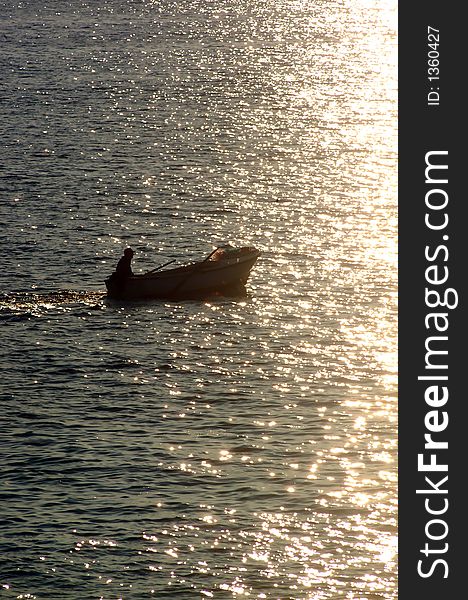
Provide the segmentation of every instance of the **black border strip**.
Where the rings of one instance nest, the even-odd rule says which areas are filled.
[[[468,132],[465,85],[468,51],[464,48],[466,36],[461,4],[430,1],[421,4],[399,3],[399,455],[399,600],[461,598],[466,596],[463,540],[467,529],[464,517],[465,440],[468,436],[464,414],[468,400],[462,376],[468,369],[464,336],[468,334],[465,309],[468,229],[465,218],[468,195],[464,190],[462,180],[468,171],[465,159],[464,139]]]

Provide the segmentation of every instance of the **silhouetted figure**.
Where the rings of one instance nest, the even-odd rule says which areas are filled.
[[[114,293],[118,296],[124,293],[127,281],[133,274],[131,263],[134,253],[131,248],[126,248],[123,255],[120,259],[114,272],[109,279],[114,289]]]
[[[133,276],[133,272],[131,267],[131,263],[134,253],[131,248],[126,248],[124,251],[124,255],[120,258],[115,271],[115,277],[120,280],[124,281],[129,277]]]

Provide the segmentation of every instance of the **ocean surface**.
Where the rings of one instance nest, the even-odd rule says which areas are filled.
[[[43,600],[146,599],[388,600],[397,598],[396,381],[397,290],[396,169],[397,129],[396,3],[373,0],[0,0],[0,252],[0,597]],[[141,273],[175,258],[178,264],[203,258],[217,245],[254,245],[263,252],[249,278],[247,297],[125,303],[106,300],[104,282],[128,244],[135,250],[134,270]]]

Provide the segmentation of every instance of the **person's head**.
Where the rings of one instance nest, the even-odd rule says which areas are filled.
[[[124,255],[127,257],[132,258],[134,254],[133,250],[130,248],[126,248],[124,251]]]

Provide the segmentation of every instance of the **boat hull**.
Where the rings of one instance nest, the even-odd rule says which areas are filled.
[[[245,286],[251,270],[260,254],[259,250],[248,248],[250,249],[241,249],[231,257],[220,260],[209,260],[173,269],[161,271],[156,273],[129,277],[125,281],[119,280],[112,276],[106,280],[107,295],[111,298],[129,300],[169,298],[180,299],[199,298],[214,295],[237,296],[246,294]]]

